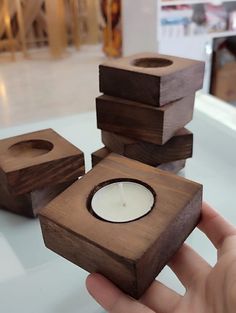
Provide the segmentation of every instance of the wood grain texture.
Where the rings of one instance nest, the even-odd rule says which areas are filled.
[[[165,163],[160,164],[158,163],[151,165],[165,171],[168,171],[173,173],[177,173],[185,167],[186,161],[185,159],[181,159],[183,160],[179,160]],[[91,154],[92,162],[92,167],[96,166],[96,165],[111,153],[113,153],[106,147],[104,147],[100,149]],[[148,163],[142,162],[143,163],[147,164]]]
[[[183,160],[179,160],[165,163],[159,164],[157,167],[158,169],[173,173],[178,174],[176,173],[180,172],[180,170],[184,169],[186,164],[186,160],[184,158]]]
[[[27,193],[33,191],[33,190],[51,186],[76,179],[80,176],[84,174],[84,157],[83,152],[74,146],[50,128],[45,130],[39,131],[10,138],[0,140],[0,172],[7,187],[12,195],[18,195]]]
[[[39,211],[53,199],[71,185],[75,181],[66,182],[36,190],[23,194],[16,196],[12,195],[6,187],[6,184],[4,184],[0,176],[0,209],[6,210],[14,213],[28,217],[33,218],[37,217]]]
[[[204,73],[204,62],[153,53],[144,53],[122,58],[116,60],[110,60],[99,66],[100,91],[105,94],[148,104],[154,106],[161,106],[194,93],[198,90],[202,88]],[[152,59],[166,59],[173,63],[172,64],[164,67],[162,62],[160,62],[159,67],[149,67],[153,63]],[[133,64],[138,63],[137,60],[144,60],[143,62],[139,62],[142,66],[136,66]]]
[[[91,154],[92,167],[94,167],[96,165],[102,160],[106,157],[111,153],[111,151],[105,147],[102,148],[96,151]]]
[[[156,164],[165,163],[185,159],[192,157],[193,143],[193,134],[189,131],[184,128],[175,133],[173,137],[163,145],[158,145],[146,142],[133,139],[129,137],[122,136],[111,132],[102,131],[102,141],[107,148],[111,151],[136,160],[152,166],[156,166]]]
[[[112,153],[89,172],[50,203],[39,214],[45,245],[50,249],[90,272],[99,272],[109,279],[125,292],[133,297],[138,298],[142,295],[165,265],[198,223],[200,216],[202,197],[202,186],[196,183],[127,158]],[[88,211],[88,200],[92,190],[98,185],[112,179],[121,179],[119,178],[139,180],[149,185],[156,192],[156,201],[151,212],[142,218],[128,223],[111,223],[98,219]]]
[[[152,107],[144,104],[104,95],[102,95],[96,99],[97,125],[101,130],[112,132],[139,140],[161,145],[166,143],[174,135],[176,131],[184,127],[192,119],[194,104],[194,95],[183,98],[159,108]]]

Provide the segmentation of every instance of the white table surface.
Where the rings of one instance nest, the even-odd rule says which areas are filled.
[[[42,238],[38,220],[33,220],[18,216],[4,211],[0,211],[0,313],[72,313],[76,312],[91,313],[105,312],[89,297],[84,284],[87,273],[78,267],[45,248]],[[236,207],[235,203],[236,189],[236,132],[216,120],[210,118],[199,110],[196,110],[194,119],[187,127],[194,132],[194,157],[188,161],[183,174],[186,178],[201,182],[204,186],[204,199],[211,204],[228,219],[236,225]],[[86,153],[86,168],[90,169],[90,154],[102,146],[100,138],[100,131],[96,129],[95,111],[75,116],[52,120],[5,129],[0,129],[0,138],[3,138],[36,130],[51,127]],[[215,261],[216,254],[214,249],[201,232],[196,229],[186,241],[213,265]],[[184,291],[182,286],[167,267],[160,274],[158,278],[169,286],[180,292]],[[196,107],[202,106],[204,101],[199,99]]]

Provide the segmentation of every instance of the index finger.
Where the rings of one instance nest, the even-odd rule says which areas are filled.
[[[231,224],[227,221],[218,213],[206,203],[203,203],[202,210],[202,217],[200,222],[198,226],[199,229],[206,234],[206,235],[217,249],[221,249],[220,248],[227,237],[231,236],[236,235],[236,228]]]

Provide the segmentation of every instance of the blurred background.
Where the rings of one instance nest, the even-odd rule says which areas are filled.
[[[236,1],[173,0],[0,0],[0,125],[4,127],[11,126],[16,124],[87,111],[94,109],[94,98],[98,93],[98,65],[106,58],[115,58],[145,51],[151,51],[191,58],[202,60],[206,62],[205,80],[202,92],[211,94],[233,105],[236,105],[236,89],[235,85],[236,73]]]

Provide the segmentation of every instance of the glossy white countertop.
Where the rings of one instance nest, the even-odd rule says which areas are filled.
[[[65,313],[76,313],[80,312],[87,313],[95,313],[104,312],[90,297],[86,291],[84,283],[87,273],[78,267],[45,248],[42,238],[38,220],[33,220],[18,216],[4,211],[0,211],[0,312],[5,313]],[[190,123],[188,128],[194,132],[194,157],[188,161],[185,169],[182,173],[185,177],[199,182],[204,185],[204,199],[214,206],[223,215],[236,225],[236,203],[235,199],[236,189],[236,130],[218,120],[210,118],[203,108],[206,98],[199,96],[197,100],[194,120]],[[3,138],[49,127],[55,130],[86,153],[86,168],[90,169],[90,154],[102,146],[100,138],[100,131],[96,129],[96,123],[95,112],[90,112],[63,118],[51,120],[9,128],[0,129],[0,138]],[[216,255],[212,246],[199,231],[195,230],[186,241],[213,265]],[[183,289],[173,274],[166,267],[158,277],[163,282],[182,293]]]

